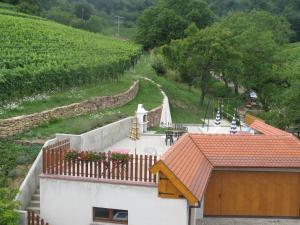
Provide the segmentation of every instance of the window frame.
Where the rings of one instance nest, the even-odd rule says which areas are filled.
[[[128,218],[127,221],[123,221],[113,220],[113,210],[122,210],[120,209],[105,208],[101,207],[93,207],[93,213],[92,218],[93,216],[93,222],[105,222],[119,224],[128,224]],[[107,209],[109,212],[109,218],[103,218],[95,217],[96,208],[97,209]],[[127,211],[127,216],[128,214],[128,210],[124,210],[122,211]]]

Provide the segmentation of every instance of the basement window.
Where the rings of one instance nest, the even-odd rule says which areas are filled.
[[[128,224],[128,212],[127,210],[113,209],[109,208],[105,208],[93,207],[93,221],[96,222],[105,222],[123,224]]]

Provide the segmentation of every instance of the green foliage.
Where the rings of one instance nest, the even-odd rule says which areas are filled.
[[[92,8],[90,4],[86,3],[76,3],[74,7],[75,9],[75,15],[79,18],[83,20],[88,20],[91,16],[92,12]]]
[[[300,18],[299,14],[300,8],[300,0],[263,0],[265,1],[257,0],[222,0],[224,1],[216,0],[206,0],[206,1],[217,15],[222,16],[226,15],[228,12],[237,11],[241,11],[246,12],[250,11],[254,9],[259,10],[263,10],[271,13],[276,16],[283,16],[290,22],[292,29],[295,33],[291,40],[295,41],[300,40]]]
[[[157,56],[156,56],[151,64],[152,67],[158,75],[165,75],[167,71],[164,61],[164,59],[159,55]]]
[[[299,60],[300,58],[300,47],[299,43],[295,43],[287,46],[279,55],[285,59],[285,63],[283,63],[277,68],[277,72],[280,76],[280,79],[276,80],[273,85],[272,93],[270,93],[269,97],[271,100],[271,108],[268,112],[262,113],[259,115],[269,123],[274,125],[280,128],[292,127],[293,128],[300,128],[300,66]]]
[[[0,15],[0,30],[4,35],[1,36],[0,67],[0,101],[8,100],[51,90],[60,90],[107,79],[116,79],[135,62],[140,53],[139,47],[128,42],[115,40],[98,35],[74,29],[51,22],[39,20]]]
[[[173,39],[177,39],[185,37],[184,31],[191,23],[195,23],[199,28],[203,28],[212,23],[213,21],[213,14],[204,2],[200,0],[190,0],[186,1],[170,0],[162,0],[157,6],[146,9],[143,13],[139,18],[138,23],[137,41],[143,45],[145,49],[149,49],[169,43]]]
[[[184,39],[171,42],[169,46],[164,47],[163,52],[164,55],[172,67],[178,70],[184,81],[191,85],[191,84],[196,82],[200,87],[201,91],[200,104],[203,105],[205,96],[207,94],[212,71],[216,72],[220,72],[220,62],[224,62],[233,58],[236,57],[236,52],[232,46],[233,39],[230,31],[222,28],[216,24],[196,32],[191,32],[195,28],[190,28],[188,33],[192,34]]]
[[[64,158],[67,160],[74,160],[78,158],[78,152],[76,151],[69,151],[66,153],[65,154]]]
[[[129,160],[129,156],[128,154],[118,153],[113,153],[111,154],[111,158],[113,161],[124,162],[125,162]]]
[[[4,188],[0,188],[0,224],[3,225],[18,225],[20,220],[18,212],[15,211],[18,205],[18,203],[13,200],[14,197],[16,193],[15,192]]]
[[[36,15],[39,15],[41,11],[41,5],[40,5],[38,0],[21,0],[19,3],[18,7],[19,11],[24,13]]]

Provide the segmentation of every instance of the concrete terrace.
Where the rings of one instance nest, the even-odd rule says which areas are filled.
[[[105,153],[106,152],[113,150],[128,150],[130,154],[134,154],[135,152],[135,145],[136,147],[136,153],[139,154],[160,155],[164,153],[169,147],[169,144],[168,147],[165,143],[165,135],[145,134],[140,136],[139,140],[134,141],[129,138],[125,138],[112,145],[105,149]]]

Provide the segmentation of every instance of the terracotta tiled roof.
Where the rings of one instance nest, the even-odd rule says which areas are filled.
[[[263,125],[264,132],[259,128],[263,135],[238,135],[194,134],[187,134],[182,137],[162,156],[161,160],[193,195],[200,200],[203,195],[211,173],[214,167],[245,167],[268,168],[300,168],[300,144],[299,140],[285,132],[280,130]]]
[[[209,161],[196,145],[190,136],[187,134],[182,137],[163,155],[161,159],[164,163],[183,184],[192,192],[194,196],[200,199],[203,194],[210,175],[213,167]]]
[[[257,167],[288,168],[295,167],[300,168],[300,145],[298,140],[291,136],[265,135],[254,135],[250,136],[240,135],[207,135],[191,134],[190,136],[196,144],[199,149],[208,159],[214,167]]]
[[[274,127],[267,124],[263,121],[259,120],[256,120],[249,126],[253,129],[263,134],[268,135],[286,135],[290,136],[292,134],[289,134],[289,133]]]

